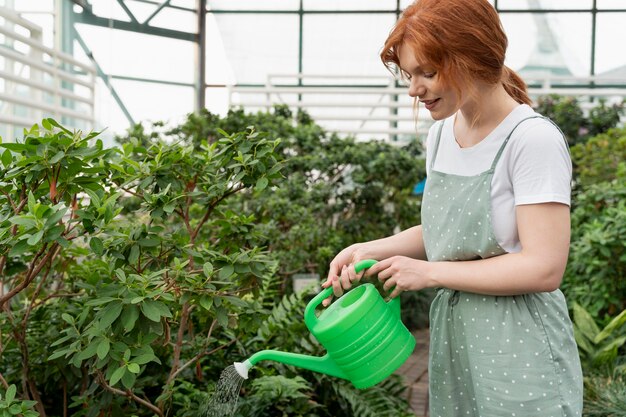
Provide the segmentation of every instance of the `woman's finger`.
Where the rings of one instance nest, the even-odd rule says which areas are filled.
[[[389,297],[390,298],[392,299],[398,296],[402,293],[402,290],[400,289],[396,286],[391,293]]]
[[[343,289],[348,289],[352,287],[352,283],[349,271],[351,269],[347,266],[345,264],[342,268],[340,280],[341,285]]]
[[[342,290],[341,284],[338,277],[336,276],[334,276],[332,280],[332,282],[333,292],[336,297],[341,297],[343,294],[343,288]]]
[[[322,306],[327,308],[328,304],[329,306],[332,300],[332,296],[330,296],[328,297],[322,301]]]
[[[396,280],[392,277],[391,277],[384,282],[383,287],[385,291],[391,291],[391,290],[395,285],[396,287]]]

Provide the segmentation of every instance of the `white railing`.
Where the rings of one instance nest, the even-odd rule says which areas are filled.
[[[229,107],[241,106],[248,110],[270,109],[276,104],[284,104],[293,109],[304,109],[327,130],[339,133],[355,135],[362,138],[379,136],[387,139],[426,133],[432,122],[429,112],[421,107],[415,123],[414,105],[405,88],[396,87],[394,79],[390,77],[337,76],[294,74],[290,75],[269,75],[265,86],[261,87],[229,86]],[[531,85],[541,84],[541,87],[528,88],[532,99],[549,94],[572,95],[578,98],[583,108],[594,99],[601,98],[612,100],[626,98],[626,79],[618,79],[594,77],[546,77],[526,80]],[[279,86],[299,83],[308,84],[303,86]],[[326,86],[322,84],[349,85],[344,87]],[[594,88],[575,86],[596,84]],[[603,84],[623,86],[623,87],[603,87]],[[362,84],[358,87],[349,87],[357,84]]]
[[[93,65],[80,62],[70,55],[44,45],[42,28],[23,18],[13,10],[0,6],[0,130],[7,141],[14,140],[16,130],[28,127],[46,117],[54,118],[68,127],[86,130],[92,129],[95,123],[94,112],[94,96],[96,71]]]

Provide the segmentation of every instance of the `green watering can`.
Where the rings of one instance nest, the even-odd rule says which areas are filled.
[[[401,366],[414,350],[415,339],[401,321],[399,296],[385,303],[376,287],[369,282],[351,289],[327,308],[317,317],[314,310],[321,302],[332,294],[332,287],[326,288],[313,298],[306,307],[304,316],[307,327],[316,338],[327,350],[327,354],[321,357],[270,350],[264,350],[256,353],[242,363],[238,362],[234,364],[237,371],[243,378],[247,379],[249,369],[261,360],[271,360],[349,380],[357,389],[364,389],[379,383]],[[357,273],[374,265],[376,260],[364,260],[354,265]]]

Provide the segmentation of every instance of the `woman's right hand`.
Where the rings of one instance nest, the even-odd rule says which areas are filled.
[[[323,288],[327,288],[332,285],[334,296],[339,297],[343,295],[344,291],[352,287],[353,283],[359,281],[363,275],[363,271],[357,274],[354,267],[355,263],[366,258],[364,253],[360,244],[354,244],[344,249],[336,255],[330,264],[327,279],[322,285]],[[332,295],[323,301],[322,306],[328,306],[332,300]]]

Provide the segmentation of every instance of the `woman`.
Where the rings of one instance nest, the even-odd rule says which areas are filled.
[[[522,79],[504,65],[507,39],[496,11],[486,0],[419,0],[406,9],[386,41],[381,57],[387,67],[397,66],[410,85],[408,94],[427,108],[436,122],[427,136],[427,180],[422,206],[422,224],[387,238],[353,245],[341,251],[331,263],[325,287],[332,286],[337,297],[359,280],[353,266],[359,260],[370,258],[379,260],[365,275],[377,275],[393,298],[402,292],[433,288],[439,289],[430,309],[430,416],[518,416],[580,416],[582,412],[582,373],[565,300],[559,288],[569,251],[570,221],[569,217],[571,166],[567,145],[559,128],[533,111]]]

